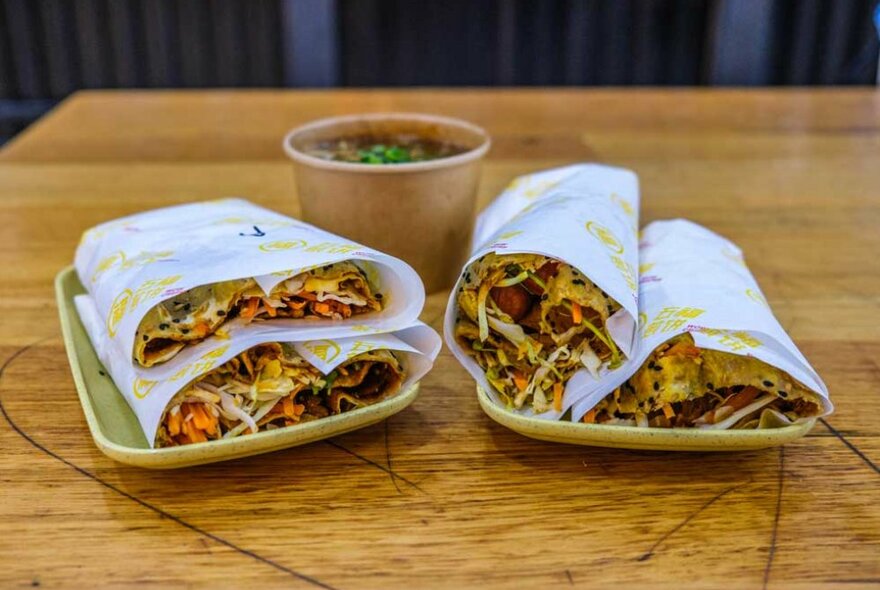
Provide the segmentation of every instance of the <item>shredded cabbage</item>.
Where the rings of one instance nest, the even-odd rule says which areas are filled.
[[[533,340],[526,334],[521,326],[517,324],[506,323],[497,318],[491,317],[487,317],[487,332],[489,324],[496,331],[516,346],[519,353],[528,353],[533,344]]]
[[[246,412],[235,404],[233,396],[225,392],[220,392],[221,404],[224,410],[229,414],[237,418],[251,430],[251,433],[256,433],[258,430],[255,420]]]
[[[776,399],[776,395],[768,395],[758,399],[741,409],[733,413],[728,417],[720,422],[713,424],[700,425],[699,428],[717,430],[728,429],[741,419],[753,412],[767,405]]]
[[[479,330],[479,336],[481,341],[485,341],[488,337],[488,324],[486,307],[486,303],[490,288],[488,281],[484,281],[479,287],[478,296],[478,310],[477,310]]]
[[[602,362],[593,350],[585,343],[585,345],[581,347],[580,361],[595,379],[599,378],[598,371],[602,364]]]

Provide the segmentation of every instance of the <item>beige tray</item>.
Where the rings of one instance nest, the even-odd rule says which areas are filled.
[[[418,384],[378,404],[296,426],[228,439],[161,449],[151,449],[133,412],[115,386],[98,359],[75,309],[73,297],[85,292],[72,266],[61,271],[55,278],[56,296],[66,350],[77,391],[92,436],[97,446],[103,453],[119,462],[146,468],[163,469],[177,468],[239,458],[301,445],[361,428],[378,422],[404,409],[414,401],[418,394]]]
[[[485,412],[496,422],[521,434],[536,439],[554,442],[624,449],[679,451],[738,451],[759,449],[782,445],[807,434],[815,423],[815,419],[783,428],[760,430],[735,430],[713,431],[693,429],[655,429],[621,426],[607,426],[571,422],[542,420],[517,414],[498,406],[483,389],[478,386],[477,393],[480,404]]]

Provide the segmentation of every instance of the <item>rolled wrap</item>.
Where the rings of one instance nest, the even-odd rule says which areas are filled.
[[[211,338],[202,344],[207,350],[199,357],[185,361],[183,353],[166,364],[174,372],[158,377],[155,370],[134,366],[128,358],[118,354],[104,331],[102,319],[91,297],[83,294],[75,298],[76,308],[97,354],[135,414],[150,445],[184,444],[240,435],[253,426],[258,430],[296,425],[304,421],[349,411],[384,400],[413,385],[429,371],[441,347],[440,338],[429,326],[418,322],[391,333],[360,332],[345,337],[295,341],[298,331],[283,327],[283,322],[261,322],[249,326],[231,325],[229,339]],[[182,420],[199,421],[185,429],[174,416],[183,411]]]
[[[221,338],[230,325],[269,320],[297,332],[297,340],[349,336],[353,327],[385,331],[406,327],[416,320],[424,303],[424,289],[417,273],[403,261],[239,199],[225,199],[158,209],[104,223],[85,232],[76,253],[75,264],[80,280],[93,298],[113,347],[135,365],[153,367],[160,378],[173,370],[163,367],[171,359],[183,355],[189,360],[203,355],[219,329]]]
[[[444,323],[446,342],[456,357],[498,405],[529,415],[556,420],[580,397],[583,387],[616,371],[631,352],[637,316],[637,259],[638,180],[631,171],[596,165],[577,165],[519,178],[479,216],[475,239],[488,236],[474,251],[451,295]]]
[[[710,429],[775,427],[827,414],[833,410],[825,384],[780,325],[746,265],[739,247],[705,228],[685,220],[655,221],[643,230],[641,245],[640,313],[638,351],[624,370],[601,389],[596,389],[574,405],[572,419],[593,423],[663,427],[694,427]]]
[[[174,396],[166,407],[156,435],[156,447],[173,446],[232,437],[299,424],[371,405],[396,394],[406,376],[406,371],[394,351],[378,349],[356,355],[338,365],[327,375],[303,358],[290,343],[269,342],[258,345],[244,351],[192,382]]]

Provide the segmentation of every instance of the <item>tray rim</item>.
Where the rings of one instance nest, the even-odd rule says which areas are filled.
[[[550,442],[621,449],[689,452],[729,452],[753,450],[779,446],[806,435],[814,426],[817,418],[812,418],[801,423],[776,429],[760,430],[734,430],[712,431],[693,429],[650,429],[631,426],[608,426],[561,421],[543,420],[514,413],[497,405],[483,388],[477,385],[477,397],[484,412],[496,422],[524,436]]]
[[[247,436],[166,448],[146,448],[126,446],[109,439],[102,429],[89,394],[73,335],[73,322],[78,320],[74,313],[66,313],[73,297],[64,284],[72,275],[78,280],[74,266],[69,264],[55,275],[54,286],[64,345],[78,398],[93,440],[100,451],[115,461],[125,464],[150,469],[173,469],[236,459],[311,443],[375,424],[403,410],[415,400],[419,392],[418,382],[394,396],[377,404],[335,416],[320,419],[292,428],[261,432]],[[89,349],[95,354],[91,342],[87,342]]]

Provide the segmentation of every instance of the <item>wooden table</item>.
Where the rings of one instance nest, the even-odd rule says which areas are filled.
[[[714,587],[857,587],[880,584],[880,175],[880,94],[869,90],[774,91],[442,91],[78,93],[0,152],[0,338],[2,422],[0,429],[0,587],[121,585],[274,586],[341,588],[578,586],[624,584],[673,588],[686,581]],[[78,403],[62,345],[50,281],[71,259],[81,231],[101,221],[151,207],[237,194],[284,212],[297,213],[290,168],[279,146],[286,129],[319,116],[374,110],[418,110],[461,116],[486,127],[495,139],[480,193],[484,203],[516,174],[576,161],[599,160],[633,168],[642,178],[642,222],[684,215],[739,243],[778,316],[829,386],[838,410],[807,437],[782,449],[736,454],[677,454],[621,451],[543,443],[521,437],[490,421],[477,406],[473,382],[447,351],[441,354],[415,405],[383,424],[308,446],[235,462],[173,472],[149,472],[116,464],[94,448]],[[431,296],[422,318],[439,329],[446,296]]]

